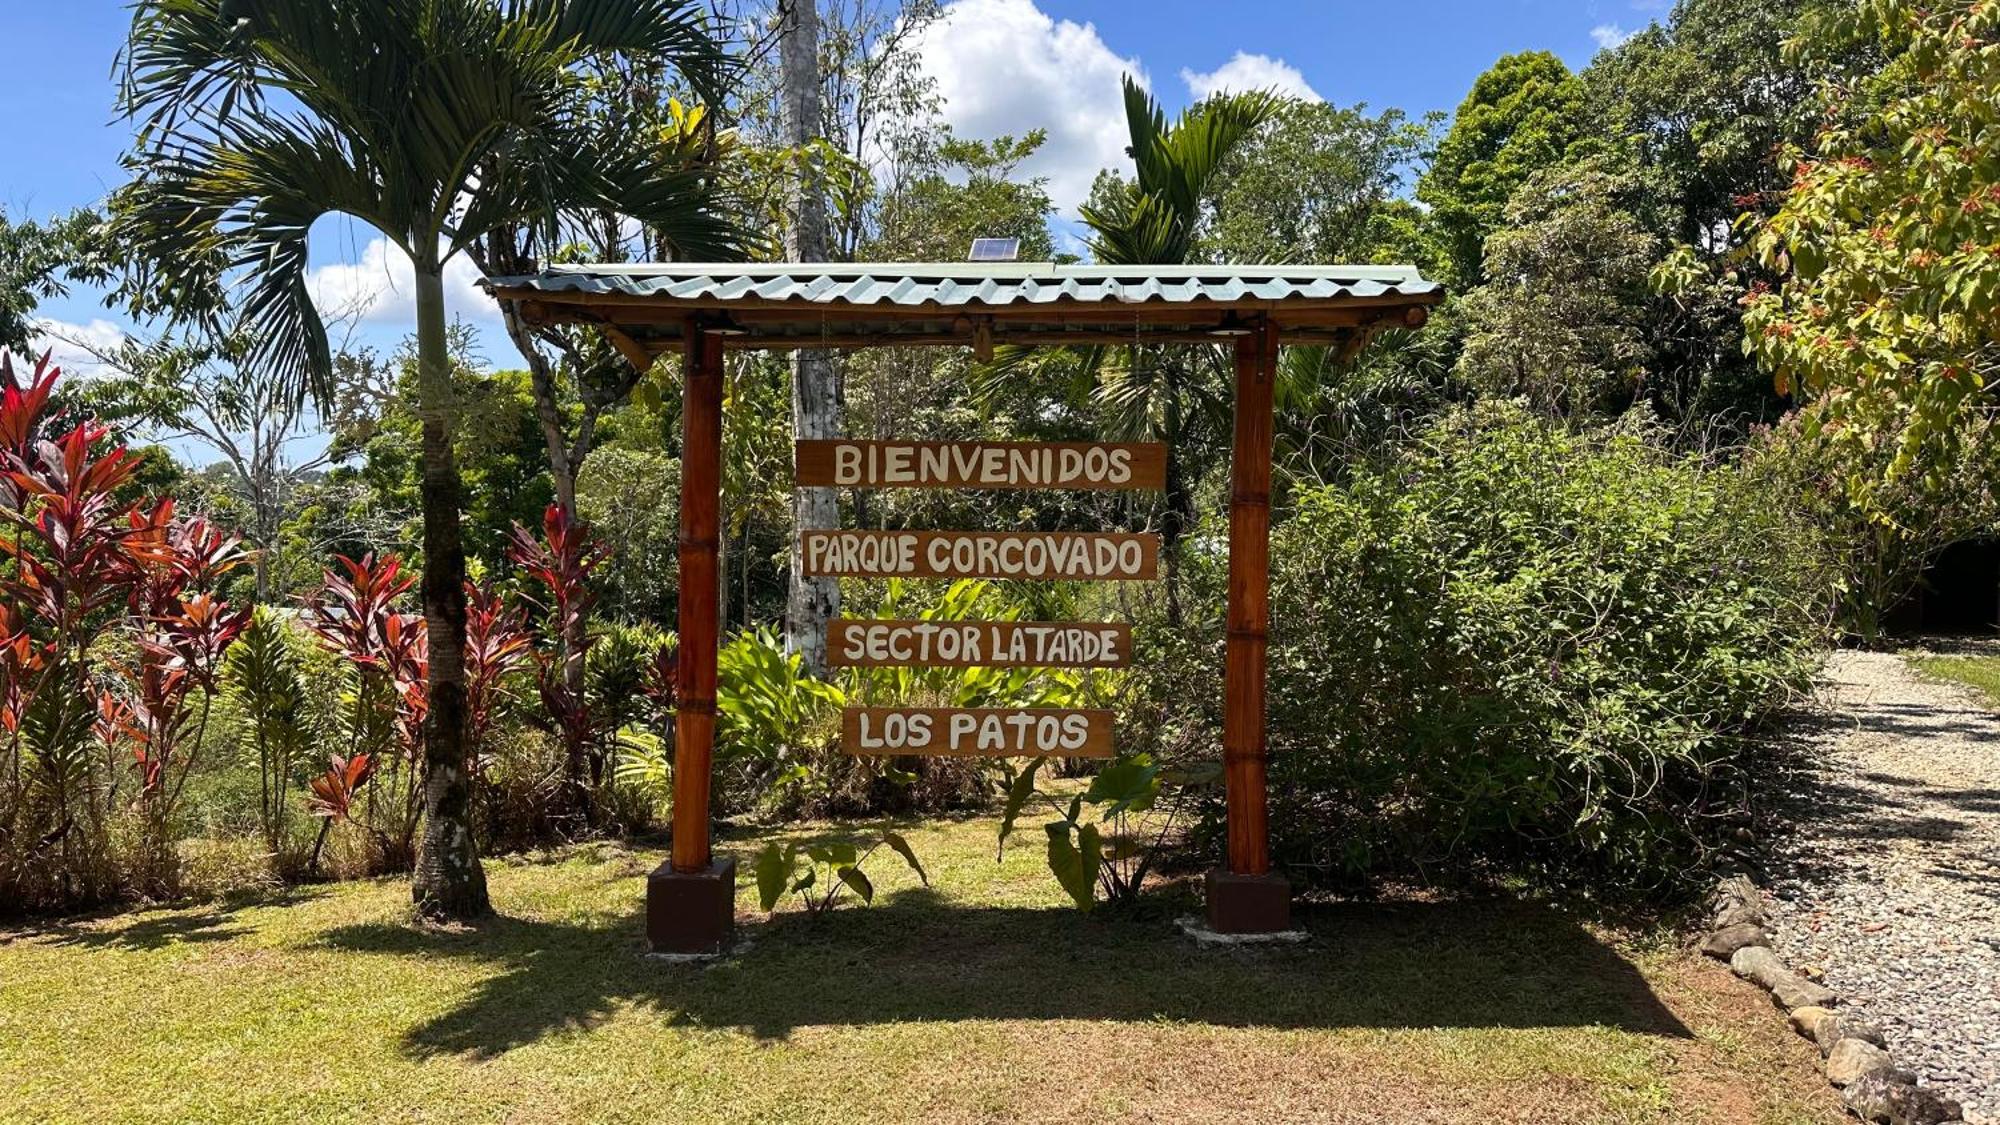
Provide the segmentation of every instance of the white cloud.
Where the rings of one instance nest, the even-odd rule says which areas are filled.
[[[1591,28],[1589,35],[1600,49],[1608,50],[1617,48],[1631,38],[1637,32],[1626,30],[1615,24],[1602,24]]]
[[[1127,133],[1119,81],[1126,72],[1148,84],[1137,60],[1119,56],[1106,45],[1092,25],[1051,19],[1030,0],[952,0],[941,19],[925,30],[917,45],[926,74],[937,82],[947,122],[960,137],[987,138],[1002,134],[1021,135],[1037,127],[1048,130],[1047,143],[1019,169],[1024,176],[1048,177],[1050,196],[1060,212],[1073,215],[1100,168],[1126,166]]]
[[[1269,56],[1238,51],[1230,60],[1214,71],[1201,73],[1185,68],[1179,73],[1194,98],[1201,99],[1219,92],[1243,92],[1269,89],[1293,97],[1310,101],[1324,100],[1306,81],[1302,73],[1294,66]]]
[[[126,338],[125,329],[100,317],[81,324],[49,318],[38,318],[34,323],[34,334],[29,340],[29,355],[16,357],[17,370],[24,366],[31,368],[35,360],[45,351],[50,352],[52,364],[60,368],[67,378],[90,379],[114,370],[97,357],[115,350]]]
[[[332,319],[352,317],[365,324],[380,324],[414,330],[414,270],[407,256],[382,237],[374,237],[363,248],[356,262],[327,264],[310,270],[306,281],[314,302],[323,316]],[[462,254],[446,264],[444,275],[445,300],[449,316],[475,322],[498,323],[498,305],[478,286],[479,270]]]

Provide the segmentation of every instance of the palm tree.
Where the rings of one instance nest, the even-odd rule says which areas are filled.
[[[701,173],[649,158],[651,139],[619,121],[585,113],[587,63],[614,54],[669,59],[700,97],[714,97],[726,60],[709,35],[697,0],[137,0],[126,56],[120,106],[138,127],[130,162],[138,177],[124,196],[120,224],[146,251],[154,283],[169,292],[202,290],[201,264],[219,255],[239,293],[253,361],[277,373],[294,396],[329,397],[332,368],[326,334],[307,287],[309,233],[322,216],[341,213],[365,223],[403,251],[413,265],[422,442],[423,602],[430,648],[429,712],[425,734],[424,827],[413,877],[413,899],[428,917],[472,917],[490,910],[470,821],[465,728],[463,548],[460,529],[461,483],[448,432],[453,414],[443,273],[446,262],[497,227],[533,225],[554,235],[572,210],[613,211],[653,226],[665,242],[693,255],[720,256],[735,241],[728,223],[701,205],[711,197]]]
[[[1194,255],[1206,191],[1228,157],[1282,106],[1279,97],[1266,91],[1215,95],[1189,107],[1172,124],[1152,97],[1128,75],[1122,85],[1136,179],[1121,184],[1096,206],[1082,207],[1080,215],[1090,234],[1086,241],[1097,262],[1108,265],[1182,265]],[[1186,439],[1196,419],[1226,419],[1229,398],[1219,378],[1227,359],[1215,347],[1169,349],[1135,346],[1081,349],[1082,375],[1095,381],[1094,398],[1108,409],[1113,439],[1163,441],[1169,446],[1160,533],[1166,549],[1168,616],[1179,620],[1177,565],[1180,544],[1192,520],[1192,493],[1184,466],[1194,454]],[[1025,361],[1028,349],[1004,349],[991,368],[996,373]]]

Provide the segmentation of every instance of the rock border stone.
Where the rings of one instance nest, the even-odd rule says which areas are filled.
[[[1838,995],[1788,968],[1771,947],[1769,911],[1761,891],[1747,875],[1737,874],[1721,879],[1708,898],[1709,918],[1700,949],[1705,954],[1728,963],[1734,974],[1768,991],[1775,1004],[1786,1011],[1793,1029],[1819,1046],[1828,1083],[1843,1090],[1843,1102],[1849,1112],[1872,1125],[1936,1125],[1964,1120],[1961,1104],[1921,1085],[1913,1072],[1897,1066],[1880,1029],[1837,1011]]]

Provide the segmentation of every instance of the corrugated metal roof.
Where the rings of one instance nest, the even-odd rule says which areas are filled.
[[[1122,304],[1267,301],[1336,301],[1343,298],[1424,297],[1441,291],[1411,266],[1314,265],[1306,266],[1133,266],[1065,265],[1042,263],[779,263],[775,264],[675,263],[557,266],[537,275],[492,278],[490,289],[552,293],[609,294],[692,302],[776,301],[810,305],[932,307],[993,307],[1055,303]]]

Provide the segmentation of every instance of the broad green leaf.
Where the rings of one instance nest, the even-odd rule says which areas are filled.
[[[873,890],[872,884],[858,867],[850,866],[842,866],[835,871],[840,880],[850,888],[866,902],[872,904]]]
[[[1097,864],[1093,859],[1096,839],[1095,826],[1085,826],[1078,835],[1088,834],[1090,849],[1081,850],[1071,841],[1071,824],[1059,821],[1045,826],[1048,839],[1047,855],[1049,868],[1080,910],[1087,912],[1095,906],[1094,886]]]
[[[788,853],[777,844],[773,842],[760,851],[753,862],[753,868],[758,886],[760,907],[767,912],[772,911],[783,894],[794,867],[795,853]]]
[[[882,842],[904,858],[907,863],[918,875],[923,885],[928,886],[928,877],[920,861],[908,842],[902,835],[892,832],[884,832]]]
[[[1013,830],[1019,814],[1027,801],[1034,793],[1037,772],[1046,758],[1036,758],[1014,776],[1009,786],[998,838],[999,845],[1003,853],[1006,840]]]
[[[1149,755],[1143,753],[1112,763],[1099,772],[1084,796],[1085,800],[1096,805],[1109,805],[1102,811],[1100,819],[1107,819],[1127,811],[1143,811],[1152,806],[1160,787],[1159,771]]]

